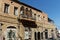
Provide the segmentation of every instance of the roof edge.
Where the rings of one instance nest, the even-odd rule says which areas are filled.
[[[42,13],[42,11],[38,9],[27,4],[19,1],[17,0],[10,0],[13,1],[19,4],[22,4],[33,9],[38,11]]]

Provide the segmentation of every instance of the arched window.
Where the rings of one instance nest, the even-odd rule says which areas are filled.
[[[30,8],[30,17],[32,17],[32,10]]]
[[[15,39],[16,37],[15,32],[11,30],[8,32],[8,36],[9,40],[14,40],[12,39],[17,40]]]
[[[49,30],[45,29],[45,38],[48,39],[48,31]]]
[[[41,39],[43,39],[43,32],[41,32]]]
[[[28,8],[26,8],[26,13],[28,10]]]
[[[16,40],[16,33],[17,35],[16,31],[16,27],[12,26],[9,26],[8,28],[7,26],[6,37],[5,36],[6,40]]]
[[[20,14],[23,15],[24,13],[24,7],[23,5],[20,9]]]
[[[26,8],[26,14],[28,17],[28,8]]]
[[[31,37],[31,29],[27,27],[25,27],[25,38],[23,39],[27,40],[28,39],[29,40]]]
[[[40,32],[38,32],[38,40],[40,40]]]

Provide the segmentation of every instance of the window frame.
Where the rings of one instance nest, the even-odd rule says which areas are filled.
[[[14,7],[14,15],[18,16],[18,7]]]
[[[24,13],[24,6],[21,6],[20,9],[20,14],[23,15]],[[22,13],[21,14],[21,12],[22,12]]]
[[[9,13],[9,7],[10,5],[5,3],[4,6],[4,13]]]

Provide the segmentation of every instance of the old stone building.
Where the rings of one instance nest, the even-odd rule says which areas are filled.
[[[21,2],[17,0],[0,0],[0,40],[46,40],[53,37],[54,38],[56,38],[55,27],[54,23],[53,22],[48,16],[48,15],[44,13],[44,12],[33,7]]]

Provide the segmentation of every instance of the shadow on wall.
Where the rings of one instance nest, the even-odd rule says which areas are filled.
[[[28,27],[35,28],[37,27],[37,24],[34,22],[33,21],[21,20],[22,23],[24,27]]]

